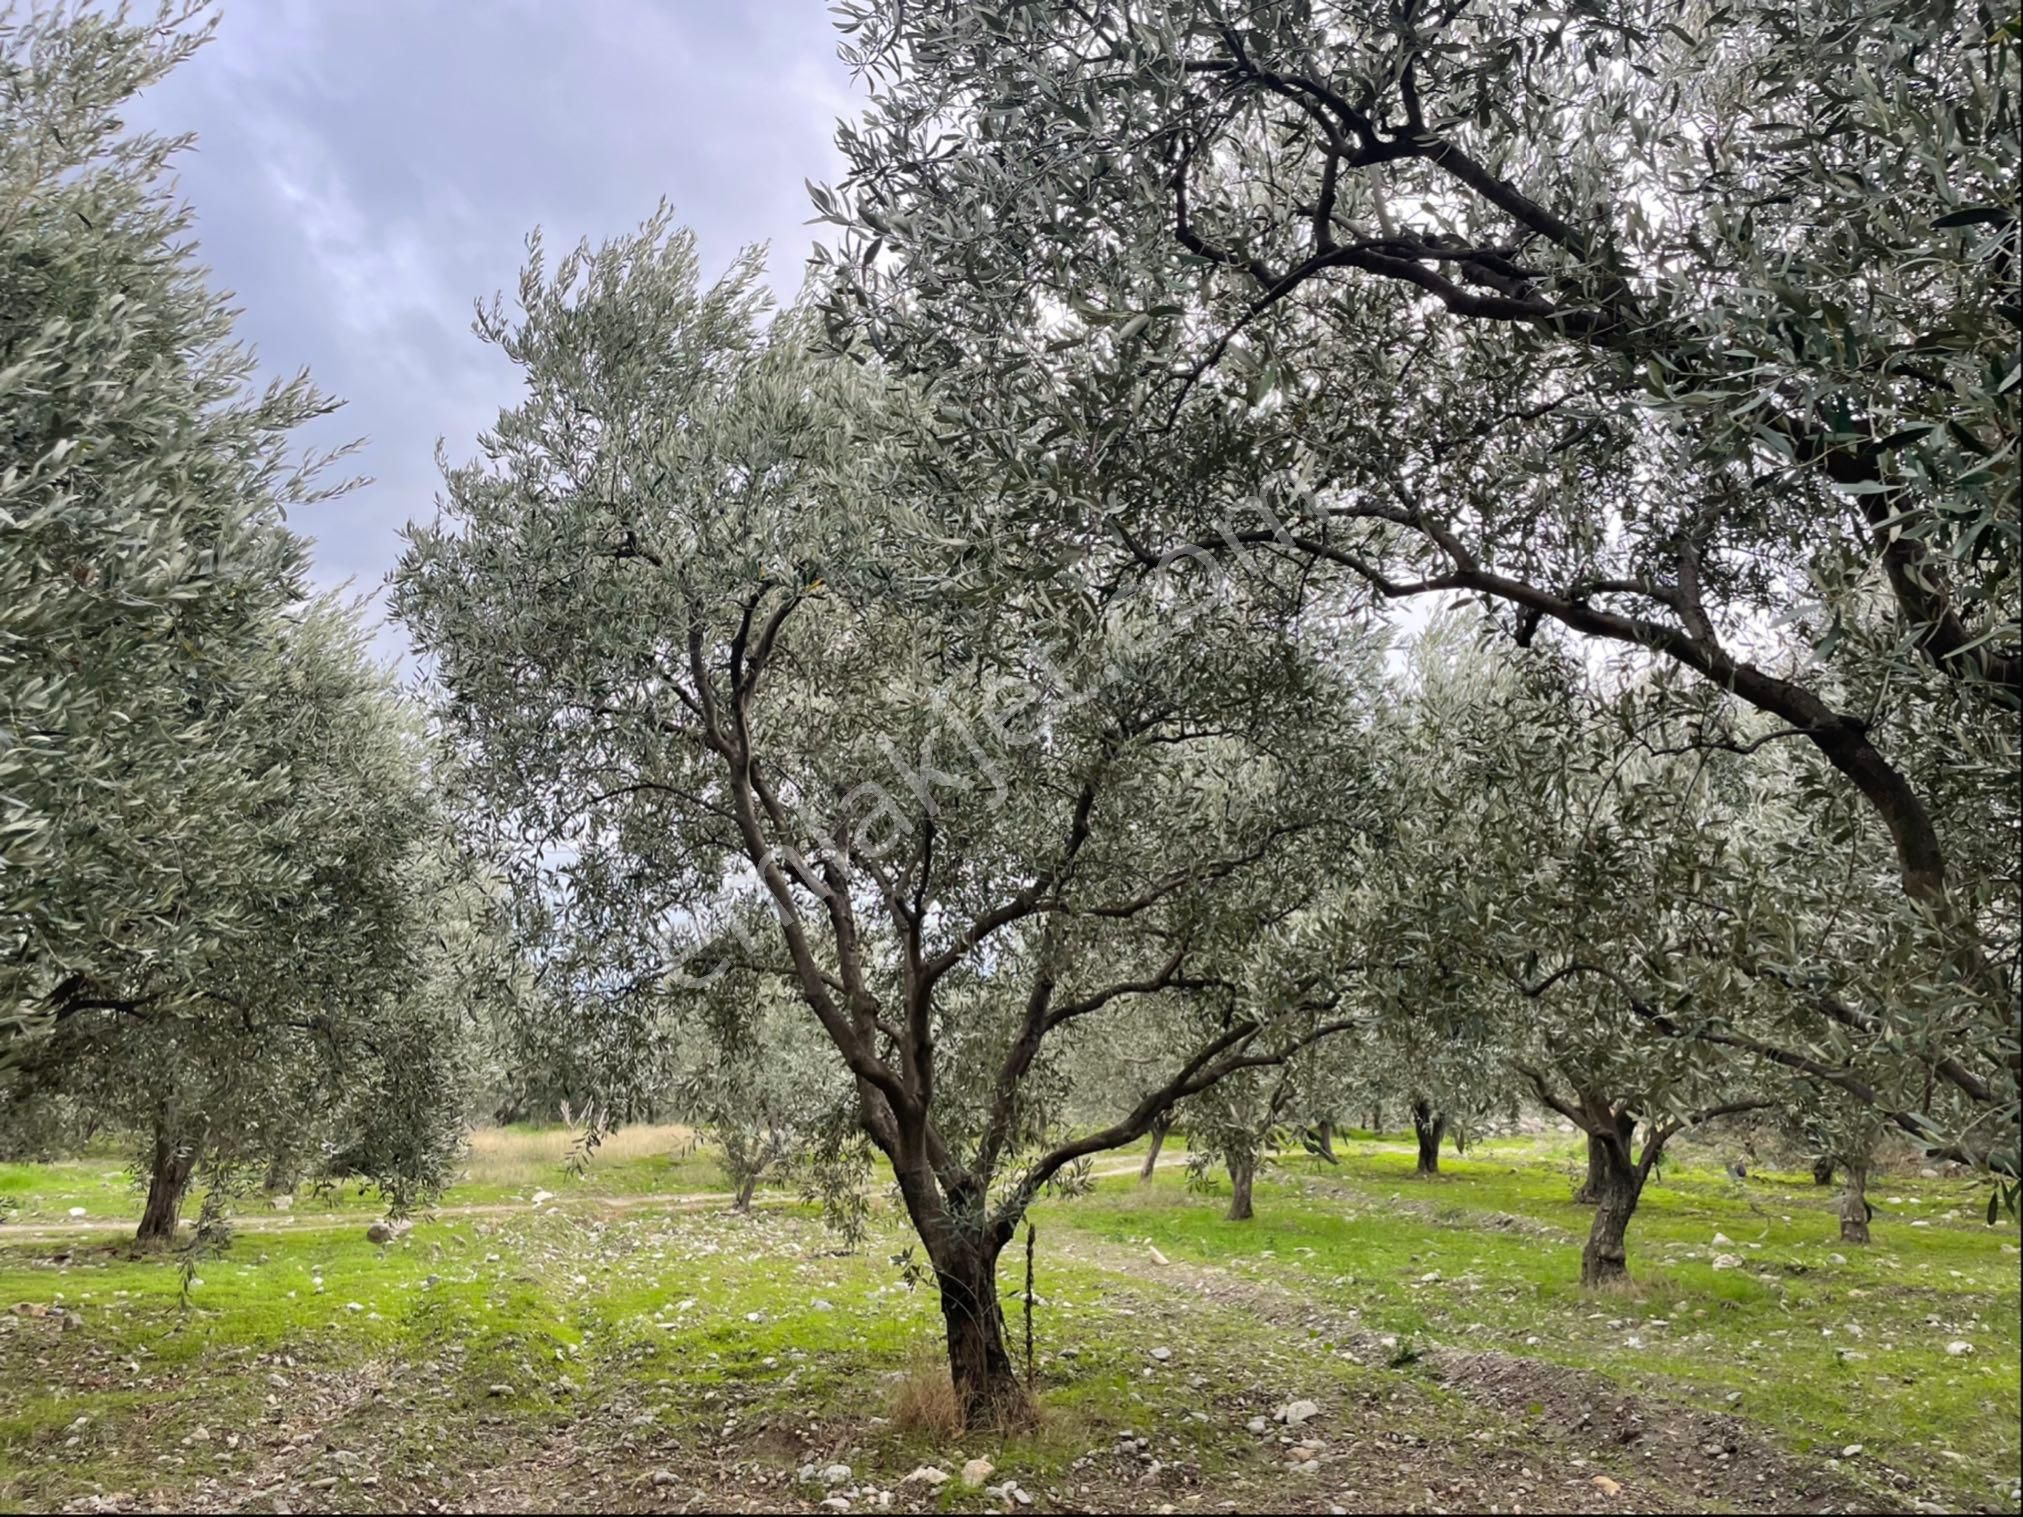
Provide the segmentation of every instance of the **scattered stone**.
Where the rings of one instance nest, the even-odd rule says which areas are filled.
[[[1940,1178],[1940,1174],[1937,1169],[1929,1167],[1925,1167],[1920,1169],[1919,1173],[1921,1178],[1929,1180],[1935,1180]]]
[[[1717,1271],[1741,1268],[1744,1262],[1741,1258],[1732,1254],[1723,1253],[1715,1255],[1711,1262],[1711,1268]]]
[[[1844,1447],[1840,1454],[1842,1458],[1852,1458],[1862,1453],[1864,1445],[1858,1443],[1853,1443]]]
[[[1289,1426],[1297,1427],[1320,1415],[1320,1409],[1317,1403],[1311,1400],[1301,1399],[1290,1403],[1278,1412],[1277,1419]]]
[[[850,1503],[848,1499],[841,1496],[830,1496],[822,1500],[819,1504],[822,1509],[837,1512],[846,1512],[850,1510]]]
[[[939,1468],[930,1466],[917,1467],[900,1482],[903,1485],[924,1485],[937,1490],[952,1478],[947,1472]]]
[[[1974,1344],[1965,1340],[1954,1340],[1947,1343],[1945,1351],[1950,1356],[1958,1357],[1970,1355],[1974,1352]]]
[[[1150,1357],[1154,1360],[1161,1363],[1169,1362],[1172,1358],[1172,1351],[1165,1347],[1155,1347],[1150,1352]]]
[[[1604,1496],[1613,1497],[1619,1495],[1622,1489],[1621,1485],[1613,1479],[1604,1475],[1597,1475],[1592,1478],[1592,1483]]]
[[[823,1469],[820,1476],[821,1482],[826,1486],[834,1486],[846,1484],[851,1480],[853,1471],[850,1466],[837,1462]]]
[[[987,1459],[979,1457],[966,1461],[961,1472],[961,1482],[967,1489],[978,1489],[982,1487],[994,1471],[994,1465]]]
[[[504,1397],[512,1394],[513,1388],[510,1384],[502,1383],[493,1383],[488,1388],[488,1396],[493,1397]]]
[[[70,1208],[68,1212],[69,1217],[74,1218],[82,1218],[86,1216],[87,1212],[86,1208],[80,1206]]]
[[[1711,1240],[1712,1245],[1717,1247],[1724,1246],[1732,1246],[1733,1241],[1724,1234],[1716,1230]]]
[[[531,1205],[538,1207],[553,1199],[553,1194],[543,1189],[538,1189],[531,1198]]]
[[[65,1312],[62,1317],[61,1329],[65,1332],[75,1331],[82,1328],[84,1324],[82,1317],[74,1308]]]
[[[810,1309],[817,1312],[833,1312],[835,1309],[834,1304],[823,1298],[815,1298],[810,1303]]]
[[[1156,1266],[1166,1267],[1170,1262],[1162,1252],[1155,1247],[1148,1245],[1148,1253],[1151,1260]]]
[[[1250,1418],[1246,1425],[1247,1430],[1253,1434],[1264,1434],[1268,1429],[1269,1425],[1266,1419],[1262,1416]]]

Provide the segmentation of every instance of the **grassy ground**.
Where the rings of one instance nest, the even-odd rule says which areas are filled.
[[[1038,1509],[1729,1510],[2016,1509],[2019,1348],[2017,1231],[1980,1225],[1971,1182],[1888,1178],[1875,1187],[1877,1243],[1864,1252],[1837,1244],[1826,1195],[1794,1175],[1728,1179],[1715,1165],[1670,1167],[1632,1226],[1632,1290],[1591,1297],[1574,1284],[1585,1213],[1567,1200],[1574,1149],[1561,1139],[1485,1145],[1439,1180],[1415,1181],[1402,1144],[1348,1142],[1339,1168],[1291,1158],[1258,1186],[1258,1219],[1232,1225],[1169,1164],[1152,1187],[1121,1176],[1036,1213],[1038,1427],[1010,1438],[952,1432],[934,1394],[935,1301],[903,1280],[891,1224],[850,1255],[793,1203],[737,1219],[714,1207],[603,1209],[591,1201],[720,1187],[705,1154],[670,1161],[677,1135],[640,1132],[570,1176],[564,1134],[505,1134],[484,1141],[442,1213],[382,1248],[357,1225],[319,1226],[307,1193],[283,1228],[246,1234],[189,1286],[173,1259],[135,1259],[106,1235],[46,1233],[74,1205],[134,1208],[111,1163],[13,1168],[0,1175],[34,1233],[0,1226],[0,1305],[27,1308],[0,1317],[0,1504],[17,1509],[816,1509],[820,1503],[1004,1511],[1023,1491]],[[903,1483],[917,1466],[955,1472],[972,1456],[993,1460],[988,1493]],[[1293,1399],[1321,1409],[1296,1430],[1271,1419]],[[800,1476],[840,1462],[852,1473],[831,1483]],[[1008,1254],[1003,1286],[1018,1290],[1023,1259]],[[584,1204],[532,1207],[538,1189]]]

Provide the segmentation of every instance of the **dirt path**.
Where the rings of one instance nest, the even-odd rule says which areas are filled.
[[[1666,1397],[1661,1386],[1629,1386],[1594,1373],[1515,1355],[1416,1345],[1418,1353],[1398,1369],[1425,1377],[1529,1435],[1524,1445],[1504,1452],[1506,1484],[1487,1499],[1508,1499],[1519,1476],[1535,1477],[1530,1502],[1542,1510],[1658,1511],[1722,1508],[1763,1511],[1851,1512],[1879,1510],[1877,1494],[1820,1463],[1784,1451],[1742,1418],[1706,1412]],[[1342,1315],[1343,1303],[1213,1266],[1157,1261],[1146,1251],[1080,1236],[1060,1247],[1065,1255],[1137,1282],[1157,1282],[1225,1308],[1238,1309],[1290,1336],[1331,1341],[1343,1356],[1365,1366],[1390,1366],[1399,1353],[1399,1337],[1374,1331]],[[1910,1509],[1919,1492],[1913,1477],[1884,1469],[1901,1509]],[[1449,1474],[1460,1474],[1471,1461],[1464,1459]]]

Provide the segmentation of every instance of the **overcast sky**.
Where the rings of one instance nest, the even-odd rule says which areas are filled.
[[[225,0],[218,38],[142,100],[135,119],[199,136],[179,171],[205,260],[244,308],[241,329],[270,371],[308,366],[321,386],[348,402],[319,442],[367,439],[357,467],[374,482],[296,519],[315,538],[318,581],[374,592],[398,554],[400,524],[433,511],[436,438],[459,460],[513,391],[511,371],[469,332],[473,298],[514,286],[529,230],[539,224],[551,248],[631,229],[665,196],[698,235],[707,270],[723,266],[743,242],[769,241],[774,285],[790,296],[814,234],[802,181],[836,177],[833,122],[853,104],[823,0],[245,0]]]

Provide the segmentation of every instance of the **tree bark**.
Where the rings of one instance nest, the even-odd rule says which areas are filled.
[[[1845,1243],[1867,1245],[1870,1241],[1869,1225],[1870,1209],[1865,1197],[1867,1171],[1866,1164],[1851,1162],[1844,1166],[1843,1184],[1839,1201],[1840,1240]]]
[[[759,1176],[754,1172],[748,1172],[739,1179],[733,1203],[733,1212],[744,1213],[750,1210]]]
[[[1232,1184],[1232,1198],[1225,1219],[1232,1221],[1247,1221],[1253,1218],[1252,1190],[1255,1167],[1255,1159],[1247,1155],[1241,1158],[1232,1157],[1227,1163]]]
[[[1576,1203],[1586,1205],[1597,1205],[1601,1201],[1607,1180],[1607,1163],[1603,1141],[1590,1133],[1587,1137],[1587,1177],[1575,1196]]]
[[[173,1242],[179,1221],[181,1208],[188,1189],[197,1158],[195,1142],[180,1141],[164,1130],[156,1129],[148,1193],[136,1235],[136,1243],[143,1248],[163,1247]]]
[[[1412,1118],[1417,1141],[1417,1154],[1416,1175],[1423,1177],[1439,1174],[1439,1150],[1447,1126],[1445,1116],[1434,1112],[1427,1101],[1419,1100],[1412,1105]]]
[[[1139,1179],[1141,1183],[1149,1183],[1153,1178],[1164,1142],[1171,1125],[1170,1118],[1163,1118],[1154,1122],[1150,1132],[1150,1146],[1142,1164]]]
[[[1826,1186],[1832,1184],[1835,1175],[1836,1161],[1831,1155],[1825,1155],[1815,1159],[1811,1166],[1812,1181],[1817,1186]]]
[[[1617,1134],[1602,1137],[1603,1181],[1589,1238],[1582,1254],[1582,1284],[1592,1288],[1628,1278],[1625,1234],[1639,1200],[1647,1169],[1636,1162],[1632,1150],[1633,1120],[1620,1119]]]
[[[945,1242],[935,1265],[945,1323],[947,1351],[951,1379],[967,1428],[997,1426],[1015,1418],[1025,1408],[1025,1397],[1005,1346],[1004,1321],[995,1279],[1000,1246],[986,1237],[965,1236]]]
[[[1383,1111],[1381,1105],[1372,1105],[1368,1112],[1368,1130],[1374,1135],[1383,1133]]]

